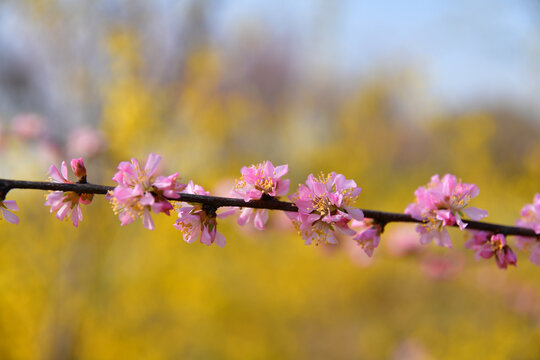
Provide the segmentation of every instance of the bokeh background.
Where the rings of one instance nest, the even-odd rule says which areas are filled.
[[[413,1],[249,1],[5,0],[0,2],[0,177],[44,181],[49,165],[83,155],[91,182],[111,185],[117,162],[153,152],[164,156],[164,171],[177,171],[217,194],[226,194],[241,167],[267,160],[290,166],[291,185],[303,182],[309,173],[336,171],[356,180],[363,189],[358,207],[403,212],[417,186],[427,183],[432,174],[454,173],[464,181],[476,183],[482,191],[472,204],[490,211],[489,221],[514,224],[521,208],[540,190],[540,44],[540,7],[536,1],[464,0],[449,2]],[[452,231],[455,250],[418,245],[413,225],[389,224],[373,259],[368,259],[352,241],[344,238],[339,247],[306,247],[281,213],[272,214],[268,232],[238,227],[232,217],[218,224],[228,241],[226,248],[185,243],[166,215],[155,218],[157,230],[147,232],[139,221],[123,228],[101,196],[84,210],[85,219],[78,229],[48,213],[42,192],[14,190],[8,194],[20,204],[20,225],[0,222],[0,359],[540,359],[540,270],[528,262],[527,255],[518,251],[518,267],[502,271],[491,261],[475,262],[473,252],[464,249],[462,234]]]

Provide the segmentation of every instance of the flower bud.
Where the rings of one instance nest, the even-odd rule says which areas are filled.
[[[84,165],[82,157],[78,159],[72,159],[71,164],[72,169],[74,174],[78,177],[79,181],[86,180],[87,172],[86,174],[86,169]]]

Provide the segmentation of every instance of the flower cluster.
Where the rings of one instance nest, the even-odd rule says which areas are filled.
[[[463,183],[457,180],[456,176],[449,174],[445,174],[441,180],[438,175],[434,175],[428,185],[419,187],[415,192],[416,200],[406,208],[405,213],[410,215],[415,219],[424,221],[424,223],[417,226],[417,232],[421,234],[420,241],[423,245],[435,240],[436,245],[452,248],[452,243],[450,237],[445,227],[457,224],[462,231],[468,225],[461,219],[466,215],[473,220],[479,220],[487,216],[487,211],[473,207],[467,207],[470,200],[478,195],[479,191],[478,187],[474,184]]]
[[[298,213],[288,213],[289,217],[293,222],[307,245],[313,243],[318,244],[323,243],[338,244],[335,230],[339,230],[343,234],[352,236],[356,234],[347,224],[353,219],[361,221],[365,217],[360,209],[353,207],[361,190],[353,180],[347,180],[344,175],[333,172],[325,176],[321,174],[317,179],[311,173],[304,184],[300,185],[296,193],[290,195],[289,199],[294,202],[298,209]]]
[[[382,230],[382,226],[374,221],[373,219],[366,219],[366,218],[360,221],[353,219],[350,225],[354,228],[359,228],[359,230],[353,238],[368,256],[372,257],[375,248],[377,248],[380,242],[380,237]]]
[[[519,226],[532,229],[535,233],[539,235],[536,239],[531,237],[523,237],[521,236],[517,237],[517,246],[522,249],[531,250],[530,261],[540,266],[540,193],[536,193],[532,204],[528,204],[523,207],[521,211],[521,218],[516,221],[516,225]]]
[[[288,165],[275,166],[269,161],[242,168],[240,178],[236,180],[231,193],[234,198],[213,197],[200,186],[191,181],[186,185],[180,182],[178,172],[168,176],[157,176],[161,156],[150,153],[143,169],[137,159],[120,163],[112,179],[119,184],[106,195],[123,226],[141,217],[144,228],[154,230],[151,212],[170,214],[171,210],[177,211],[177,218],[173,226],[181,231],[185,242],[192,243],[198,240],[205,245],[215,244],[223,248],[226,243],[225,237],[217,231],[217,219],[234,213],[234,207],[218,213],[219,208],[234,206],[242,209],[238,219],[240,226],[252,221],[256,229],[264,230],[268,219],[268,208],[283,210],[296,228],[306,244],[338,244],[338,233],[349,235],[368,256],[372,257],[375,249],[379,246],[384,226],[388,222],[413,220],[420,223],[415,230],[420,234],[420,244],[426,244],[434,240],[437,245],[452,248],[452,243],[446,227],[456,226],[463,230],[468,226],[463,217],[478,221],[488,215],[485,210],[469,206],[469,201],[480,193],[476,184],[461,183],[454,175],[446,174],[441,178],[435,174],[426,186],[419,187],[415,192],[415,202],[408,205],[405,211],[408,215],[369,211],[365,212],[374,218],[364,218],[364,212],[354,206],[361,191],[354,180],[346,179],[344,175],[334,172],[316,177],[311,173],[304,184],[300,184],[296,192],[287,196],[293,204],[277,201],[280,196],[286,196],[289,190],[289,179],[282,179],[288,172]],[[517,230],[490,224],[470,224],[470,228],[494,229],[490,232],[470,230],[466,247],[474,250],[477,258],[494,258],[498,267],[504,269],[517,263],[516,255],[509,245],[504,234],[526,234],[517,238],[517,247],[531,251],[530,260],[540,266],[540,193],[536,193],[532,204],[524,206],[516,223],[521,229]],[[60,221],[70,216],[75,227],[84,218],[80,206],[90,204],[94,194],[72,191],[74,185],[48,185],[42,189],[59,189],[71,191],[52,191],[47,194],[45,203]],[[11,188],[42,188],[40,183],[0,179],[0,218],[17,225],[19,218],[11,212],[19,210],[15,200],[3,200]],[[71,168],[79,184],[85,184],[84,192],[103,193],[107,191],[102,185],[86,184],[87,172],[82,158],[71,160]],[[68,179],[68,168],[66,162],[62,162],[60,169],[52,164],[48,173],[51,181],[61,184],[75,184]],[[179,201],[175,207],[171,204],[174,200]]]
[[[138,217],[142,217],[143,226],[150,230],[154,230],[154,224],[150,212],[170,214],[173,207],[168,199],[176,199],[181,196],[177,193],[185,189],[185,184],[180,183],[179,173],[175,173],[169,176],[155,176],[162,157],[151,153],[148,157],[144,169],[142,169],[137,159],[133,158],[130,162],[121,162],[118,167],[118,172],[114,175],[113,180],[118,184],[110,195],[110,200],[112,204],[115,214],[118,214],[122,226],[135,221]]]
[[[475,250],[477,260],[481,258],[489,259],[489,258],[494,257],[498,268],[505,269],[510,265],[516,266],[517,262],[517,258],[516,255],[507,243],[505,236],[502,234],[494,234],[484,231],[468,231],[473,236],[465,243],[465,247]]]
[[[83,219],[81,204],[86,205],[90,204],[93,198],[93,194],[79,193],[70,191],[66,192],[60,191],[53,191],[46,195],[45,205],[50,207],[50,213],[56,212],[56,217],[60,220],[64,220],[69,214],[73,224],[76,228],[79,222]],[[58,183],[67,183],[71,184],[72,182],[68,180],[68,171],[66,163],[62,160],[60,172],[55,165],[51,165],[48,174],[52,181]],[[86,170],[82,158],[77,159],[72,159],[71,164],[72,171],[78,178],[78,183],[86,183]]]
[[[258,200],[264,197],[268,199],[286,195],[289,190],[289,180],[280,178],[288,173],[288,165],[283,165],[275,167],[269,160],[265,162],[247,167],[241,169],[241,178],[236,180],[233,190],[231,192],[232,196],[243,198],[247,202],[251,200]],[[242,226],[249,222],[253,221],[254,226],[260,230],[264,230],[268,217],[268,209],[263,209],[243,208],[238,220],[238,224]]]
[[[209,245],[213,243],[223,248],[226,243],[225,237],[217,231],[217,222],[216,217],[224,217],[230,215],[234,210],[230,210],[220,214],[215,213],[217,209],[199,204],[188,204],[178,209],[178,218],[173,226],[182,232],[184,240],[188,243],[192,243],[199,239],[202,244]],[[204,188],[190,181],[187,186],[184,192],[188,194],[207,195],[211,195]]]

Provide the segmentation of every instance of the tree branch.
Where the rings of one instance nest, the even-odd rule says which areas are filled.
[[[241,207],[261,209],[278,210],[290,212],[298,212],[297,208],[293,203],[270,199],[253,200],[246,202],[242,199],[181,193],[179,193],[180,197],[176,199],[169,198],[168,200],[205,204],[215,208],[224,207]],[[114,187],[88,183],[61,183],[15,180],[5,179],[0,179],[0,200],[4,199],[6,194],[13,189],[30,189],[56,191],[70,191],[79,193],[104,194],[114,189]],[[494,233],[499,233],[505,235],[514,235],[532,237],[539,237],[532,229],[468,220],[463,220],[467,225],[467,229],[488,231]],[[422,223],[422,220],[417,220],[406,214],[361,209],[366,217],[374,220],[384,226],[388,223],[395,222],[399,222]]]

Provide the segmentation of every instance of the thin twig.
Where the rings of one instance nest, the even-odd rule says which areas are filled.
[[[271,199],[251,200],[246,202],[242,199],[234,198],[211,196],[193,194],[179,193],[179,198],[175,199],[169,198],[172,201],[179,201],[204,204],[214,208],[225,207],[240,207],[286,211],[289,212],[298,212],[297,208],[293,203]],[[30,189],[56,191],[70,191],[79,193],[106,194],[115,187],[88,183],[83,184],[79,183],[61,183],[0,179],[0,199],[3,199],[8,192],[13,189]],[[467,225],[467,229],[482,230],[505,235],[515,235],[531,237],[539,237],[532,229],[468,220],[463,220]],[[370,218],[383,225],[393,222],[401,222],[422,223],[422,220],[417,220],[406,214],[361,209],[366,218]]]

